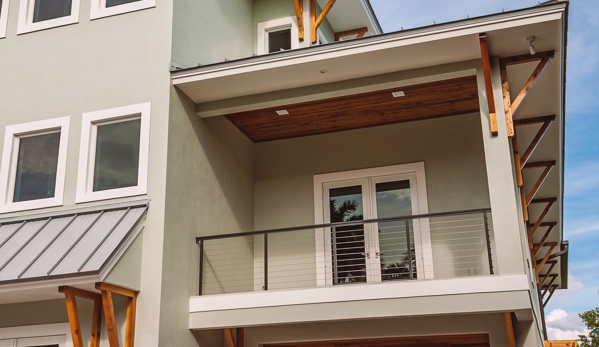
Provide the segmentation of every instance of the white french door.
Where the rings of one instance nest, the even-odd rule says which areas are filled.
[[[315,176],[315,192],[320,191],[322,199],[316,208],[321,208],[321,221],[317,210],[317,223],[351,222],[351,225],[322,229],[316,232],[317,245],[323,251],[317,255],[320,264],[324,264],[325,271],[319,271],[318,285],[335,285],[351,283],[368,283],[408,279],[427,278],[424,269],[433,265],[423,251],[430,247],[430,237],[420,221],[406,220],[398,220],[375,223],[360,223],[361,220],[401,217],[427,213],[426,198],[423,167],[422,163],[412,164]]]

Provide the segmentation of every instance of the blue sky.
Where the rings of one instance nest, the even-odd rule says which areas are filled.
[[[570,7],[568,40],[566,115],[566,158],[565,177],[564,238],[570,241],[569,266],[569,289],[556,292],[546,308],[547,327],[550,339],[577,338],[577,334],[585,332],[585,327],[576,314],[599,306],[599,111],[598,82],[599,74],[599,0],[570,0]],[[538,1],[524,0],[420,0],[370,0],[385,32],[411,28],[467,18],[537,5]]]

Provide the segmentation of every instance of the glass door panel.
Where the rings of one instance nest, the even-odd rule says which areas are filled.
[[[365,282],[367,278],[366,267],[366,255],[365,232],[363,223],[355,225],[331,228],[331,245],[333,277],[333,284],[341,284]],[[353,186],[331,188],[328,190],[329,220],[332,223],[364,220],[363,194],[362,185],[355,185]]]

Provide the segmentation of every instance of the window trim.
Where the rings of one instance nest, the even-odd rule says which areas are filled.
[[[17,35],[42,30],[77,23],[79,22],[79,16],[80,0],[72,0],[71,9],[71,15],[57,18],[34,23],[33,20],[33,15],[35,4],[35,0],[20,0],[17,30]]]
[[[138,195],[143,195],[147,193],[147,184],[149,153],[149,142],[150,116],[151,102],[85,113],[82,117],[81,140],[79,158],[76,197],[76,203],[110,199]],[[96,124],[112,122],[116,120],[123,120],[140,117],[141,121],[140,134],[139,163],[138,161],[138,184],[135,186],[106,190],[94,192],[92,186],[95,161],[95,128]]]
[[[257,54],[261,55],[264,54],[269,54],[268,49],[269,40],[268,37],[269,32],[290,29],[291,37],[291,49],[295,49],[299,48],[299,42],[297,18],[295,17],[285,17],[279,19],[257,23]]]
[[[62,340],[59,344],[60,347],[73,347],[71,333],[69,323],[57,323],[55,324],[32,325],[28,326],[20,326],[4,328],[0,328],[0,339],[17,339],[15,340],[24,339],[50,337],[58,337]]]
[[[111,7],[106,7],[106,0],[91,0],[90,16],[90,20],[92,20],[107,17],[121,14],[156,7],[156,0],[140,0],[125,4],[115,6]]]
[[[2,6],[0,6],[0,38],[5,38],[6,36],[7,24],[8,14],[9,4],[9,0],[3,0],[2,2]]]
[[[65,117],[7,126],[5,132],[4,145],[2,155],[2,161],[0,165],[0,212],[8,212],[33,209],[63,205],[64,186],[66,170],[67,153],[70,117]],[[55,130],[59,130],[60,134],[57,169],[56,171],[55,196],[50,198],[13,202],[14,186],[16,179],[16,166],[18,158],[19,142],[18,136],[23,135],[33,135]]]

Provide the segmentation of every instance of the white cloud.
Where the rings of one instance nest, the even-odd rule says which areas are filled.
[[[551,340],[571,340],[578,339],[578,335],[587,335],[589,331],[588,330],[580,318],[577,313],[567,312],[561,309],[555,309],[546,316],[546,321],[548,337]]]

